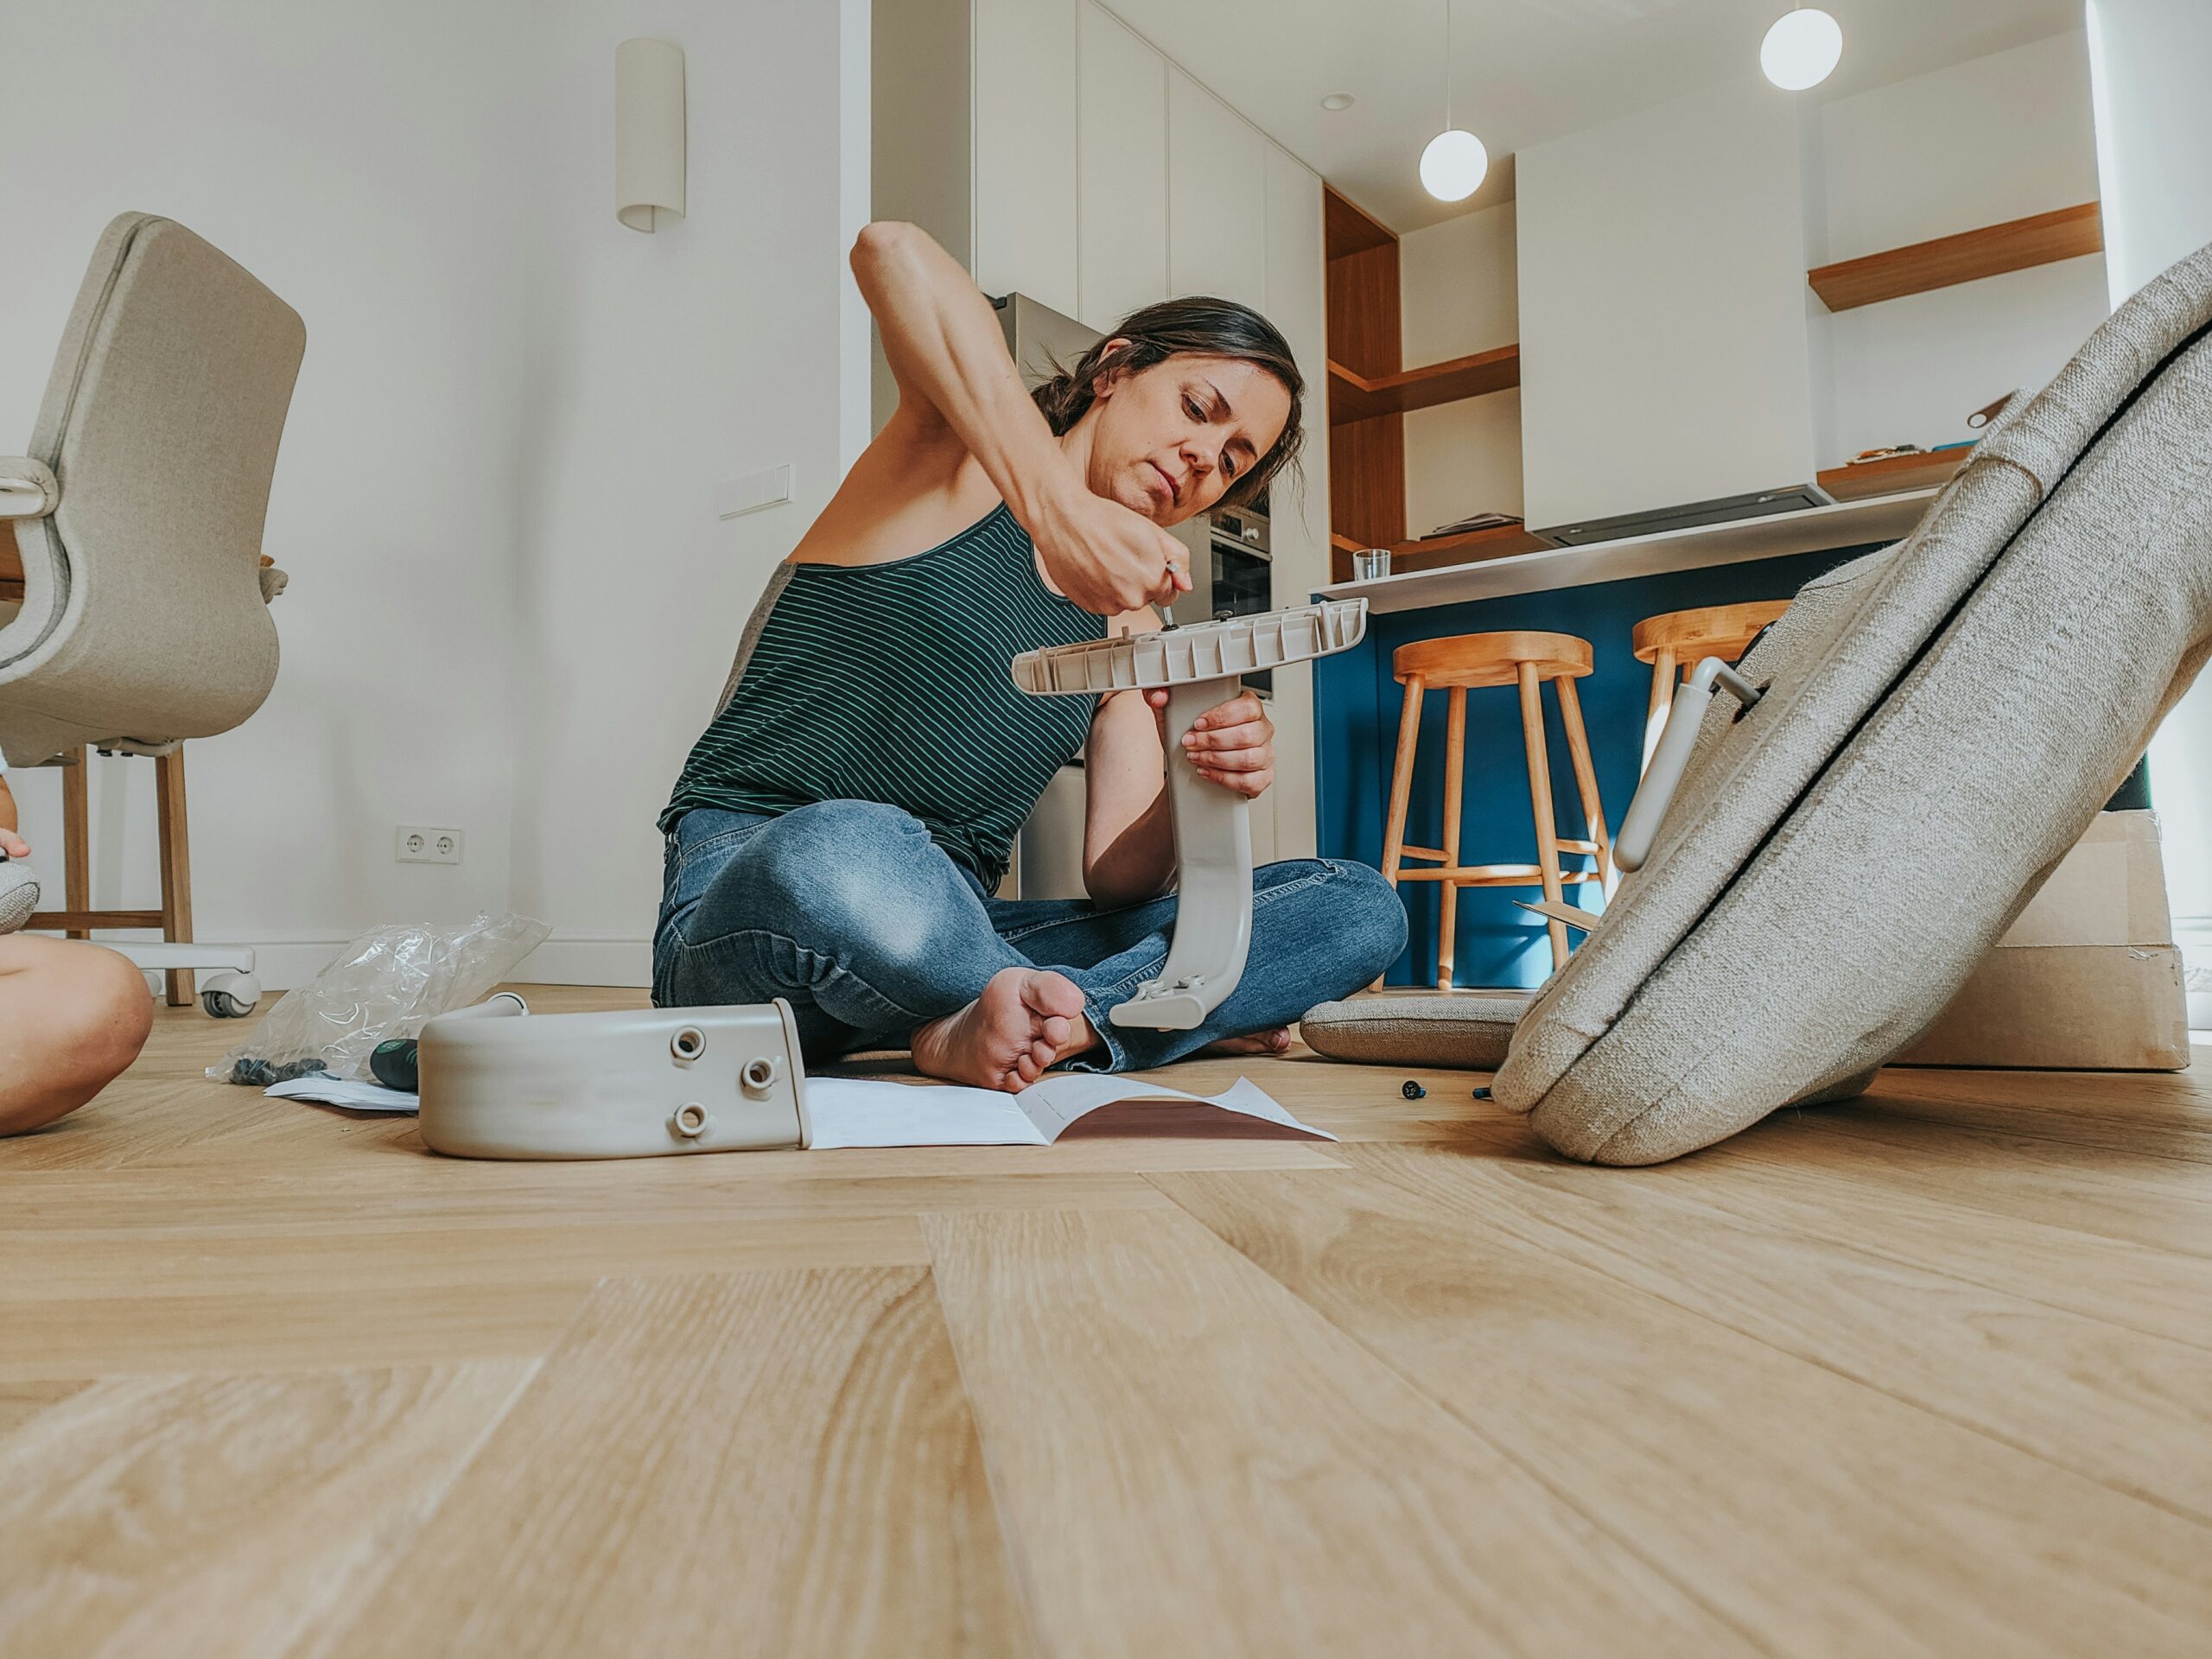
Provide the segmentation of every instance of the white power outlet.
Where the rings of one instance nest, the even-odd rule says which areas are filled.
[[[457,864],[462,861],[464,835],[461,829],[402,825],[397,828],[396,854],[397,861],[446,864]]]

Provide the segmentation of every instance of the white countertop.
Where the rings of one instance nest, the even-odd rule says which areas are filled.
[[[1926,489],[1754,518],[1609,542],[1543,550],[1500,558],[1321,588],[1319,594],[1334,599],[1365,596],[1375,613],[1414,609],[1901,539],[1912,530],[1937,491]]]

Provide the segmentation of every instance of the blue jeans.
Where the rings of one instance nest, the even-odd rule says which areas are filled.
[[[986,896],[976,880],[944,854],[910,813],[880,804],[838,799],[771,817],[695,807],[667,836],[664,896],[655,937],[653,1001],[661,1007],[760,1002],[781,995],[792,1004],[806,1058],[820,1062],[862,1046],[906,1046],[913,1028],[972,1002],[995,973],[1008,967],[1049,967],[1078,985],[1102,1046],[1068,1063],[1079,1070],[1120,1071],[1162,1065],[1220,1038],[1276,1028],[1373,982],[1404,948],[1407,918],[1396,894],[1371,867],[1328,859],[1273,863],[1255,872],[1251,950],[1240,985],[1198,1030],[1158,1031],[1111,1026],[1106,1013],[1160,969],[1177,906],[1173,896],[1107,909],[1083,900],[1005,900]]]

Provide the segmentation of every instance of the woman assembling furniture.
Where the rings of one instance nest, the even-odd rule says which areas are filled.
[[[1238,988],[1195,1031],[1115,1028],[1105,1013],[1160,969],[1173,926],[1175,856],[1160,715],[1166,691],[1036,699],[1015,690],[1007,664],[1020,652],[1159,627],[1154,605],[1190,587],[1183,545],[1162,527],[1259,494],[1299,449],[1301,378],[1281,334],[1250,308],[1217,298],[1179,298],[1142,308],[1033,396],[1022,386],[991,306],[952,258],[915,226],[879,222],[861,232],[850,259],[900,392],[897,410],[770,582],[744,632],[721,707],[690,754],[659,823],[667,836],[665,889],[655,942],[655,1003],[679,1007],[789,999],[810,1060],[865,1046],[909,1046],[921,1072],[970,1084],[1017,1090],[1058,1063],[1099,1071],[1155,1067],[1197,1051],[1278,1052],[1305,1010],[1371,982],[1404,947],[1405,912],[1376,870],[1332,859],[1276,862],[1255,873],[1250,957]],[[996,899],[1014,837],[1050,779],[1081,750],[1086,753],[1085,900]],[[1219,785],[1256,798],[1274,779],[1273,727],[1249,692],[1204,715],[1177,760]]]

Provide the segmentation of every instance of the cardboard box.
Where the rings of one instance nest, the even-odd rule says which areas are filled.
[[[2191,1063],[2181,957],[2172,942],[2155,815],[2146,810],[2102,813],[1930,1028],[1896,1062],[1902,1065],[2095,1070],[2183,1070]]]

